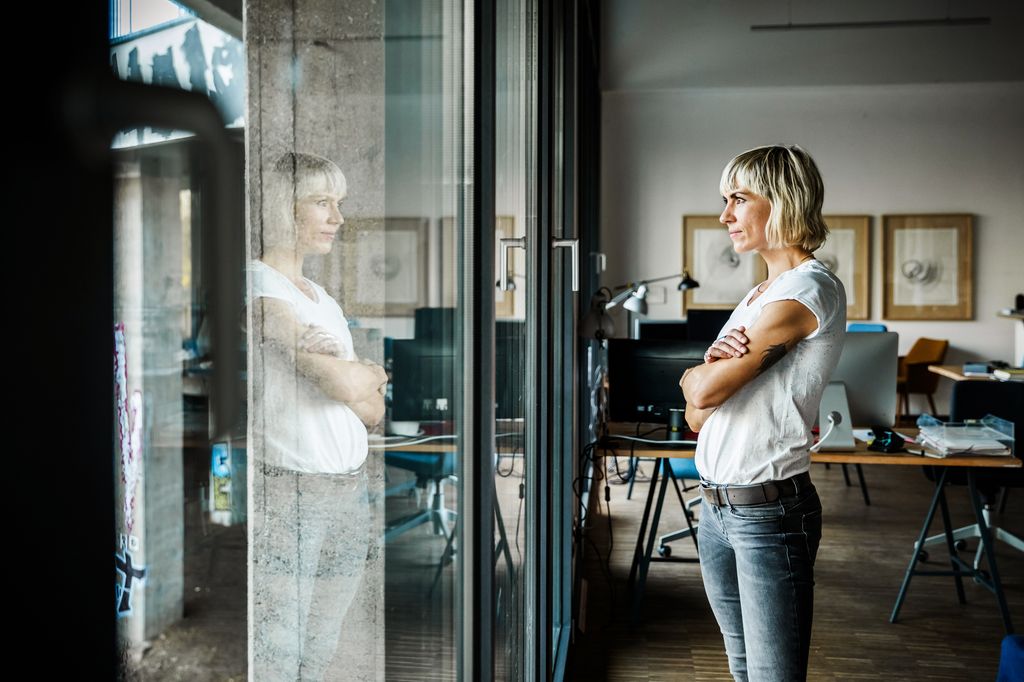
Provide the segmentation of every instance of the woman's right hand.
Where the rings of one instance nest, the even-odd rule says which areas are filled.
[[[744,333],[746,328],[742,326],[729,330],[726,334],[718,338],[704,353],[704,363],[711,363],[721,359],[740,357],[749,352],[747,345],[750,341]]]
[[[367,359],[360,359],[358,363],[359,368],[357,373],[363,392],[367,393],[374,392],[382,396],[386,394],[386,389],[389,379],[386,370],[381,366]]]

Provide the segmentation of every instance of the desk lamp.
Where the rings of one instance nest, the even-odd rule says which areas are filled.
[[[602,339],[614,335],[614,324],[606,311],[621,304],[630,314],[646,315],[648,311],[646,299],[649,290],[647,284],[677,278],[681,278],[676,290],[683,291],[700,287],[699,283],[684,270],[681,274],[672,275],[623,284],[615,287],[616,293],[606,287],[602,287],[591,299],[591,309],[581,323],[581,336]]]

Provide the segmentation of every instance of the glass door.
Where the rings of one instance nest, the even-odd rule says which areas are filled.
[[[141,78],[206,93],[217,105],[239,148],[236,177],[245,179],[245,225],[204,220],[204,166],[189,134],[153,127],[121,133],[115,186],[114,409],[118,486],[116,551],[117,603],[126,667],[148,671],[131,656],[150,641],[149,665],[194,659],[201,641],[226,654],[214,664],[226,677],[245,672],[253,679],[532,680],[549,678],[565,645],[571,476],[575,239],[568,132],[573,125],[557,10],[533,0],[358,0],[339,12],[322,12],[284,0],[246,2],[245,36],[227,40],[190,13],[169,9],[143,38],[161,35],[171,42],[158,49],[112,36],[111,61],[125,80]],[[218,429],[210,381],[227,356],[213,351],[211,333],[226,321],[244,331],[242,371],[230,379],[244,399],[230,428]],[[245,310],[213,307],[210,278],[229,270],[245,282],[237,294]],[[207,246],[237,228],[240,254],[214,257]],[[480,67],[480,50],[492,50],[486,70]]]
[[[571,464],[574,447],[574,309],[578,276],[578,248],[575,231],[571,154],[572,102],[563,96],[572,85],[562,55],[567,48],[561,36],[564,27],[562,13],[571,3],[538,3],[534,0],[518,0],[499,4],[496,16],[496,57],[495,242],[498,285],[495,306],[495,428],[494,489],[495,603],[493,641],[496,679],[546,679],[554,674],[558,656],[568,645],[571,521]]]
[[[493,459],[494,504],[494,571],[493,640],[495,679],[502,680],[532,679],[535,623],[534,601],[537,575],[535,561],[538,539],[535,527],[538,509],[536,429],[537,363],[536,246],[537,236],[537,21],[535,0],[517,0],[497,4],[495,27],[495,144],[494,231],[496,280],[494,333],[495,343],[495,455]]]

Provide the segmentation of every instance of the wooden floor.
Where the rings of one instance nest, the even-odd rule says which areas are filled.
[[[865,507],[859,488],[845,486],[840,468],[815,465],[811,471],[824,506],[824,531],[816,566],[816,598],[809,678],[814,680],[995,680],[1003,628],[994,596],[985,587],[966,581],[967,605],[958,605],[952,577],[914,577],[897,624],[887,622],[933,489],[918,467],[864,467],[873,505]],[[698,564],[652,563],[638,625],[631,622],[625,584],[648,485],[637,483],[631,500],[625,500],[626,485],[611,487],[612,546],[610,560],[610,581],[588,545],[586,632],[573,651],[571,679],[646,680],[730,680],[721,636],[706,600]],[[1019,630],[1024,626],[1024,554],[999,543],[997,560],[1012,615]],[[1000,521],[1007,530],[1024,536],[1024,493],[1013,491]],[[952,487],[949,494],[954,528],[971,522],[965,487]],[[592,534],[603,558],[608,555],[607,518],[599,518]],[[663,533],[684,526],[678,502],[673,503],[661,528]],[[697,556],[689,540],[675,543],[677,556]],[[930,563],[939,569],[949,567],[937,547]],[[942,529],[938,518],[931,532]],[[977,543],[971,540],[970,557]]]

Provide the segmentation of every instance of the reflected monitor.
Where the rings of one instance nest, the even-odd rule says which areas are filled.
[[[396,421],[448,421],[454,419],[455,355],[453,345],[430,340],[406,339],[396,339],[391,342],[392,406],[391,420]]]
[[[457,363],[454,345],[451,340],[434,335],[425,338],[385,340],[386,367],[391,371],[391,420],[421,422],[455,420],[455,392],[457,385],[461,388],[462,365],[461,357]],[[524,339],[522,322],[497,321],[495,342],[495,417],[499,419],[524,418],[523,396],[528,384],[524,362]]]

